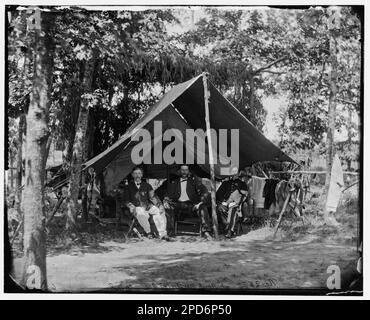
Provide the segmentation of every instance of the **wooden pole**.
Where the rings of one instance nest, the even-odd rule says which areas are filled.
[[[166,192],[167,193],[169,192],[170,180],[170,174],[168,164],[166,167],[166,179],[167,183]]]
[[[212,213],[212,217],[214,237],[218,240],[218,224],[216,208],[216,188],[214,168],[214,163],[212,143],[211,134],[210,118],[209,111],[209,103],[210,93],[208,89],[207,78],[207,74],[203,73],[204,98],[205,110],[205,116],[206,130],[208,143],[209,163],[210,167],[211,183],[211,193]]]
[[[276,225],[275,228],[274,232],[273,237],[275,237],[279,226],[281,222],[282,218],[288,204],[291,194],[290,191],[283,205],[283,207],[281,211]]]

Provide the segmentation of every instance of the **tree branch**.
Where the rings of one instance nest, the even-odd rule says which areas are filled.
[[[280,58],[260,68],[254,71],[253,70],[253,75],[257,75],[256,74],[265,70],[282,61],[288,58],[288,56],[284,56]]]
[[[280,74],[284,74],[287,72],[280,72],[268,70],[263,70],[259,72],[264,72],[273,74],[282,75]]]
[[[345,99],[337,98],[338,101],[344,102],[344,103],[353,105],[357,106],[359,104],[356,102],[350,101]]]

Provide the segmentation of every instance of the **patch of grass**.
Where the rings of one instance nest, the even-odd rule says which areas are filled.
[[[358,195],[355,191],[351,193],[344,193],[339,204],[336,212],[333,216],[338,223],[337,225],[333,225],[327,224],[324,218],[325,197],[321,194],[316,197],[311,197],[305,202],[304,219],[304,225],[301,220],[290,215],[285,216],[280,227],[280,236],[283,241],[297,241],[311,235],[318,239],[318,241],[332,240],[338,243],[345,244],[355,245],[357,240],[358,232],[358,222],[360,211]]]

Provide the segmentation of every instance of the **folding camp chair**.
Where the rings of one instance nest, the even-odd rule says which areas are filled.
[[[137,219],[134,217],[132,217],[127,234],[125,234],[126,239],[130,237],[132,233],[135,233],[138,237],[140,240],[142,237],[140,233],[137,229],[138,223]]]
[[[128,223],[126,219],[126,221],[122,223],[121,219],[119,218],[117,218],[116,226],[116,230],[118,230],[120,224],[121,225],[122,224],[128,226],[129,228],[127,232],[128,233],[123,233],[125,238],[127,239],[131,237],[133,234],[137,235],[137,237],[141,239],[142,237],[142,236],[138,230],[140,227],[140,226],[136,218],[136,217],[130,215],[130,216],[126,214],[126,215],[129,219]]]
[[[125,207],[121,207],[121,203],[120,199],[116,196],[116,230],[118,230],[120,225],[125,225],[129,227],[128,233],[124,233],[124,236],[127,240],[134,232],[141,239],[141,235],[137,229],[138,225],[138,221],[137,220],[134,216],[130,214],[129,210]],[[126,217],[127,219],[122,219]]]
[[[125,207],[120,207],[118,201],[116,203],[116,230],[118,230],[119,226],[122,225],[128,226],[129,229],[128,229],[127,233],[124,233],[124,237],[127,239],[131,237],[134,233],[140,240],[143,237],[139,230],[143,230],[139,223],[136,217],[130,213],[129,209]],[[158,236],[158,233],[155,226],[152,215],[151,217],[150,215],[149,220],[149,221],[152,233],[156,236]],[[126,218],[127,219],[122,219],[122,218]]]

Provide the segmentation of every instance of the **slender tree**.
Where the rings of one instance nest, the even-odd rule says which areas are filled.
[[[23,143],[23,139],[25,123],[25,118],[24,114],[21,114],[19,120],[18,138],[17,151],[17,173],[16,186],[17,208],[20,213],[21,207],[22,192],[23,172]]]
[[[70,177],[67,201],[67,222],[66,227],[67,231],[71,231],[76,228],[76,222],[78,203],[77,203],[80,190],[81,172],[83,161],[86,161],[87,147],[86,138],[89,120],[89,108],[92,104],[93,96],[91,93],[92,87],[92,81],[94,72],[95,58],[95,54],[91,51],[90,58],[84,63],[83,89],[83,93],[81,97],[81,102],[74,143],[70,169]],[[83,181],[85,180],[83,176]],[[84,187],[83,183],[82,187]]]
[[[326,143],[326,168],[327,172],[326,175],[325,188],[327,193],[330,184],[331,172],[332,164],[335,152],[334,139],[335,130],[336,108],[337,82],[337,48],[335,36],[335,32],[331,29],[330,42],[330,64],[331,66],[330,71],[329,86],[330,92],[329,96],[328,113],[328,123]]]
[[[37,7],[34,13],[30,18],[29,31],[32,38],[34,57],[34,72],[29,107],[26,118],[27,124],[26,149],[25,184],[23,200],[24,216],[24,253],[23,276],[23,283],[26,287],[47,290],[46,265],[45,219],[44,198],[44,179],[46,151],[46,146],[49,135],[48,122],[52,81],[54,44],[53,39],[54,16],[51,12],[41,11]]]

